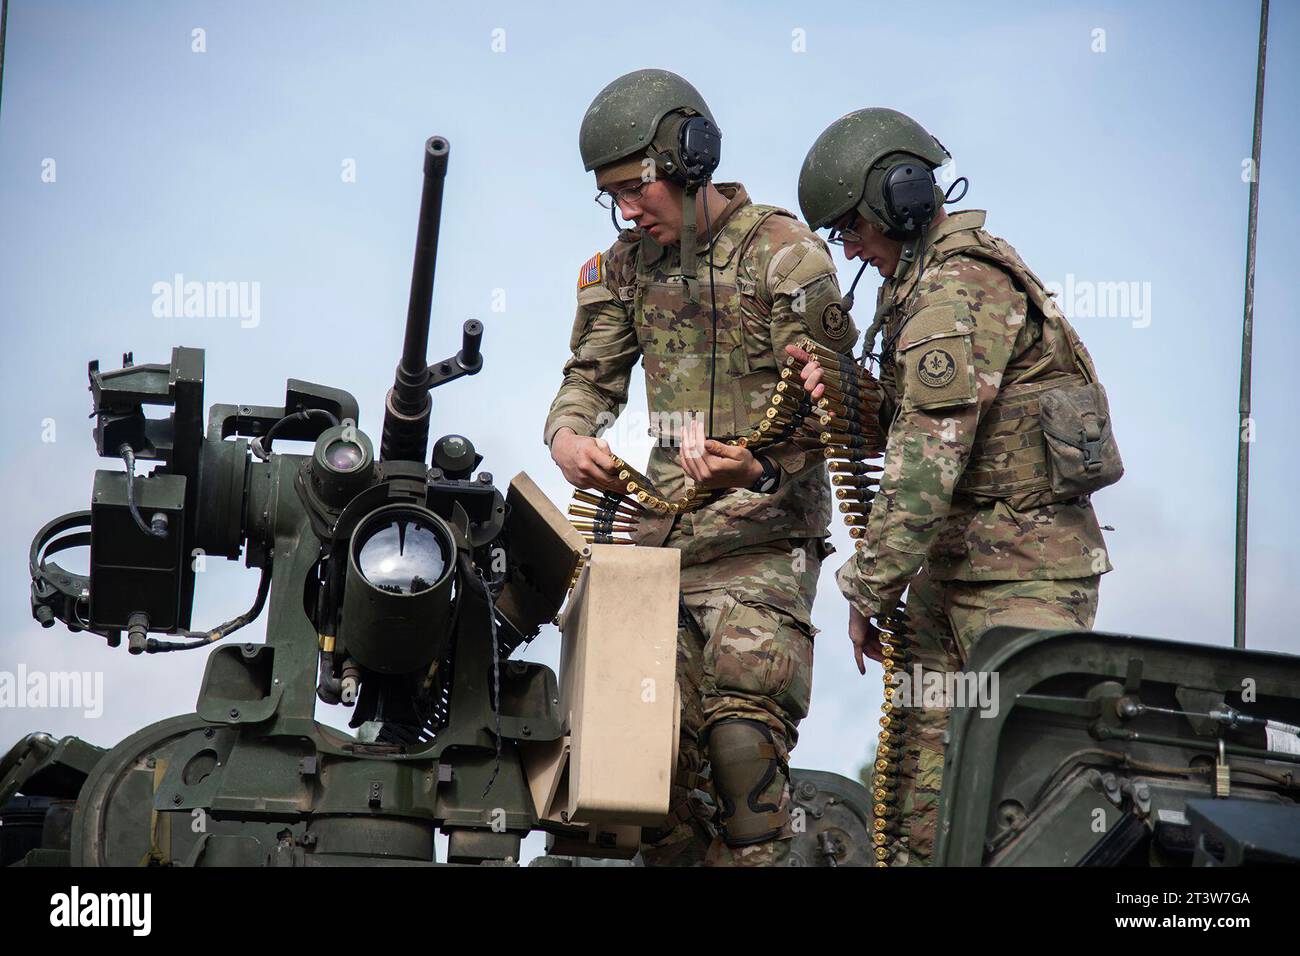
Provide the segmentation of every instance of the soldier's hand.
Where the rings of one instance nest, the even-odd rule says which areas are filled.
[[[618,479],[608,445],[603,439],[579,436],[571,429],[566,427],[557,432],[551,443],[552,457],[567,481],[576,488],[620,492],[624,490]]]
[[[878,629],[854,606],[850,604],[849,617],[849,634],[853,647],[854,658],[860,674],[866,674],[864,656],[876,662],[883,662],[883,656]]]
[[[821,398],[826,388],[822,384],[823,372],[822,367],[810,354],[794,345],[788,345],[784,348],[788,354],[805,364],[800,372],[801,378],[806,392],[815,400]]]
[[[762,475],[762,466],[748,449],[705,438],[704,426],[700,421],[690,420],[683,435],[683,445],[679,457],[679,462],[684,471],[702,488],[707,490],[750,486]]]

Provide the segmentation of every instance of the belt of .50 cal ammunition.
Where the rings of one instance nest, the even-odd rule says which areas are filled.
[[[883,393],[875,379],[849,356],[836,353],[807,338],[797,344],[823,367],[823,395],[814,401],[804,389],[800,373],[804,363],[789,357],[763,416],[746,434],[729,442],[754,451],[787,440],[809,451],[821,450],[828,466],[838,506],[857,548],[861,549],[871,504],[879,484],[880,465],[871,464],[883,455],[885,440],[879,413]],[[910,659],[905,611],[901,604],[895,611],[876,617],[884,661],[884,699],[876,761],[872,780],[874,853],[878,866],[888,866],[897,851],[901,811],[897,795],[907,717],[894,700],[900,667]],[[625,492],[596,494],[578,489],[568,511],[576,527],[590,543],[627,544],[640,519],[649,514],[673,515],[697,509],[712,497],[690,488],[684,497],[672,501],[659,494],[649,479],[616,455],[613,460]],[[580,561],[571,584],[575,583],[582,567]]]
[[[879,468],[865,463],[878,455],[885,441],[879,425],[880,388],[873,378],[848,356],[839,355],[806,338],[798,345],[823,363],[825,394],[815,402],[807,394],[798,375],[802,364],[789,358],[762,417],[746,433],[727,442],[754,451],[782,442],[791,442],[809,451],[820,450],[829,463],[840,511],[858,539],[874,489]],[[644,516],[672,516],[704,506],[715,495],[692,488],[675,500],[657,491],[650,479],[615,454],[614,463],[623,491],[598,495],[583,491],[576,492],[569,512],[577,528],[591,543],[623,543]]]
[[[911,658],[908,627],[904,608],[901,604],[893,613],[878,615],[876,621],[883,658],[884,678],[884,697],[876,757],[871,783],[873,810],[872,838],[877,866],[888,866],[897,852],[902,820],[898,794],[908,723],[906,712],[895,698],[899,681],[899,672]]]
[[[613,459],[622,491],[598,494],[577,490],[568,512],[575,527],[590,543],[631,544],[631,533],[646,516],[674,516],[696,510],[716,495],[691,487],[679,498],[671,499],[657,490],[650,479],[615,454]],[[792,439],[804,447],[824,446],[817,429],[831,426],[834,420],[825,407],[819,408],[807,398],[797,378],[792,382],[783,380],[778,385],[763,416],[746,434],[732,439],[727,443],[755,450]],[[575,583],[581,571],[581,561],[572,579]]]
[[[838,506],[858,550],[863,547],[871,504],[879,487],[880,465],[874,464],[884,452],[885,438],[879,416],[882,392],[878,383],[850,357],[835,353],[810,340],[799,343],[823,367],[823,396],[813,404],[821,414],[818,440],[824,447]],[[908,624],[902,604],[894,610],[876,617],[883,658],[884,690],[879,738],[871,784],[873,814],[872,837],[876,866],[889,866],[897,852],[902,823],[898,792],[908,721],[906,713],[895,699],[901,669],[910,659]],[[800,384],[801,363],[791,358],[782,373],[782,383]]]

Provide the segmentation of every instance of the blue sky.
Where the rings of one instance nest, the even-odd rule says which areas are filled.
[[[14,3],[10,4],[0,135],[0,324],[4,332],[0,480],[0,669],[103,670],[106,712],[94,721],[69,711],[0,710],[0,744],[36,727],[108,744],[145,723],[192,709],[203,661],[189,654],[132,660],[94,638],[38,628],[28,613],[26,550],[32,534],[53,515],[86,507],[96,460],[89,433],[86,361],[165,362],[176,343],[207,349],[207,401],[279,404],[289,376],[344,387],[361,401],[363,429],[378,436],[381,403],[401,347],[425,137],[438,132],[452,141],[429,358],[453,352],[465,318],[485,320],[485,372],[435,393],[434,431],[469,434],[500,480],[526,469],[559,504],[569,495],[539,439],[566,353],[576,269],[612,237],[576,151],[578,122],[593,94],[621,72],[654,65],[685,74],[706,97],[725,135],[720,180],[743,180],[755,200],[794,208],[798,166],[816,135],[839,115],[873,104],[911,113],[945,142],[972,186],[961,207],[989,209],[988,229],[1010,241],[1046,282],[1138,284],[1144,314],[1076,318],[1108,389],[1127,476],[1095,498],[1117,569],[1103,581],[1098,628],[1214,644],[1230,644],[1237,394],[1247,198],[1241,163],[1250,153],[1258,9],[1251,3],[927,3],[898,16],[896,3],[711,3],[675,20],[665,7],[598,8],[516,3]],[[1250,645],[1261,649],[1300,651],[1291,610],[1300,559],[1294,504],[1297,334],[1288,235],[1300,209],[1290,174],[1300,135],[1300,7],[1273,4],[1259,222],[1252,467]],[[823,571],[813,705],[793,762],[852,774],[868,750],[880,696],[877,670],[860,679],[851,663],[833,557]],[[179,274],[190,280],[259,283],[259,319],[157,317],[152,287]],[[251,603],[256,574],[216,560],[200,578],[195,624],[222,621]],[[554,661],[555,633],[542,634],[529,656]],[[635,457],[639,435],[616,430],[614,447]],[[637,371],[630,414],[645,408]],[[857,301],[870,305],[873,277],[865,277]],[[835,528],[841,557],[851,552],[844,528]],[[203,29],[206,52],[193,52],[193,30]]]

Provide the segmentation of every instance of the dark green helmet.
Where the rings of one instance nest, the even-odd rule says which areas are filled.
[[[804,161],[799,177],[798,198],[804,218],[812,229],[828,228],[855,207],[866,218],[887,229],[893,227],[881,191],[887,170],[896,163],[920,160],[931,171],[949,160],[950,156],[945,147],[914,120],[902,113],[886,108],[867,108],[850,113],[834,122],[818,137]]]
[[[682,77],[666,70],[646,69],[626,74],[611,82],[595,97],[583,118],[579,135],[579,146],[585,169],[591,171],[627,157],[648,153],[663,118],[676,111],[689,111],[714,121],[707,104],[695,88]]]

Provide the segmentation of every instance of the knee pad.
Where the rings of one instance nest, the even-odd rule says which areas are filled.
[[[779,836],[789,820],[788,806],[784,811],[778,803],[760,802],[763,793],[777,776],[784,782],[788,774],[780,759],[769,727],[757,720],[734,718],[720,721],[710,729],[707,744],[716,796],[719,803],[719,818],[724,842],[733,847],[766,842]]]

